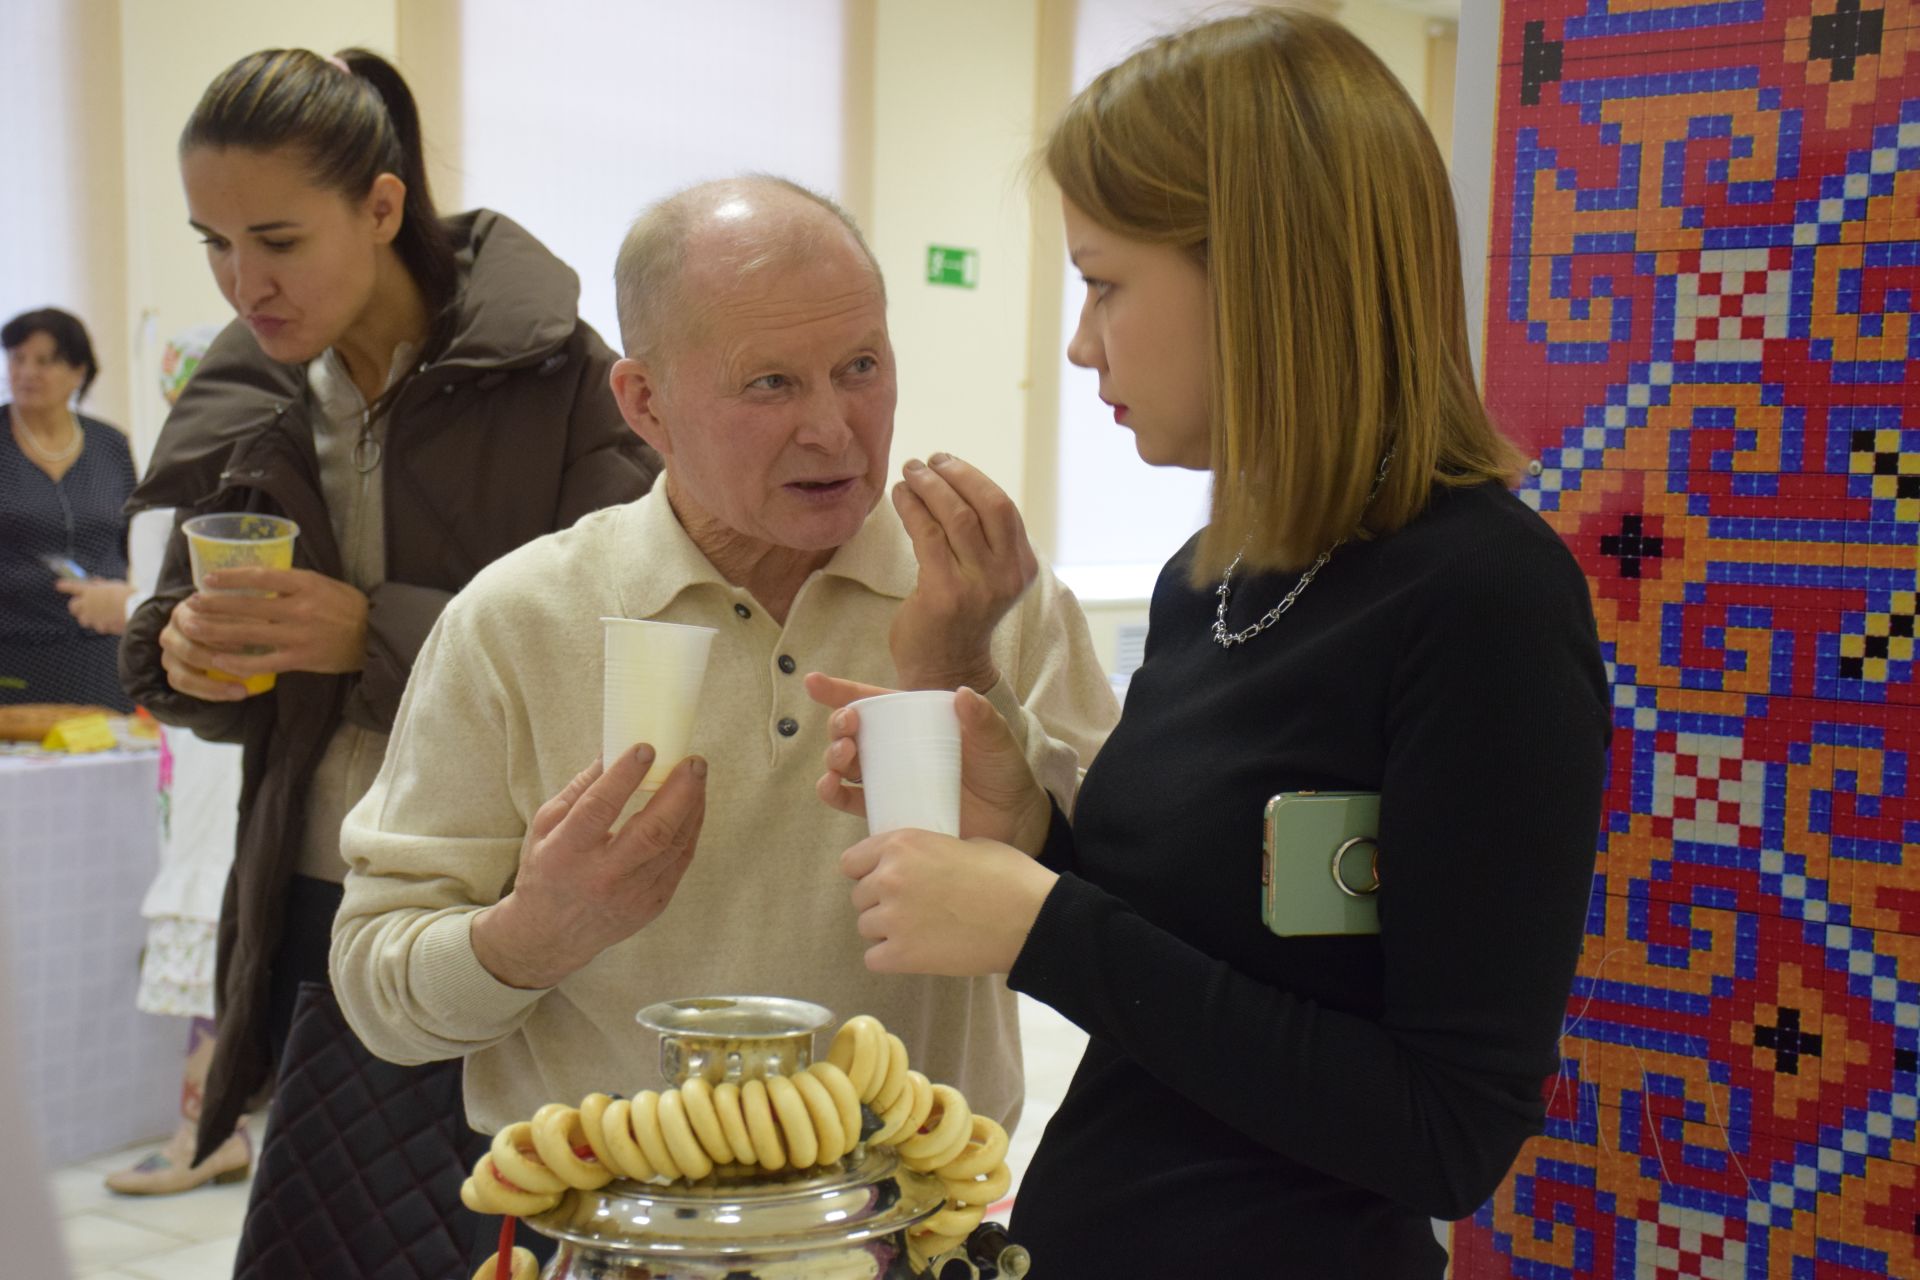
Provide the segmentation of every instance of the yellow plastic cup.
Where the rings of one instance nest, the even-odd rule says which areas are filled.
[[[268,593],[240,590],[213,591],[204,585],[204,577],[213,571],[236,568],[291,569],[294,541],[299,531],[296,523],[283,517],[256,513],[227,513],[194,517],[181,526],[188,540],[192,576],[196,589],[211,594],[259,595]],[[210,668],[208,674],[213,678],[242,684],[249,694],[265,693],[274,687],[276,676],[272,673],[243,677]]]

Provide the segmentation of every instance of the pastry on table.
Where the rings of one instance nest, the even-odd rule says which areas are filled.
[[[43,739],[57,723],[75,717],[92,714],[111,715],[117,714],[110,708],[92,705],[51,703],[30,703],[0,706],[0,740],[37,742]]]

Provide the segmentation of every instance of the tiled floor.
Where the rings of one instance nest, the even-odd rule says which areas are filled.
[[[104,1189],[104,1174],[137,1163],[156,1143],[59,1170],[52,1176],[51,1187],[74,1280],[229,1280],[249,1188],[246,1183],[204,1187],[183,1195],[153,1198],[118,1196]]]
[[[158,1198],[121,1197],[104,1190],[104,1174],[133,1164],[159,1144],[152,1144],[59,1170],[52,1178],[52,1190],[75,1280],[229,1280],[247,1199],[249,1185],[206,1186],[187,1194]],[[1084,1034],[1049,1009],[1022,998],[1021,1013],[1028,1082],[1027,1106],[1008,1157],[1018,1179],[1066,1087],[1086,1042]],[[252,1131],[263,1131],[258,1116]]]

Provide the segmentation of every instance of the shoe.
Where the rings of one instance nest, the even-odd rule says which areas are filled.
[[[194,1142],[194,1129],[183,1124],[164,1148],[146,1157],[135,1167],[109,1174],[104,1182],[110,1191],[125,1195],[169,1195],[191,1190],[210,1181],[216,1184],[229,1184],[245,1180],[250,1175],[251,1157],[250,1143],[244,1131],[235,1132],[198,1166],[190,1164]]]

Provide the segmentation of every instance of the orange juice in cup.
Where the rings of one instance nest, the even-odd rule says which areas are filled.
[[[272,594],[247,591],[212,591],[204,585],[204,577],[212,571],[237,568],[290,569],[298,525],[284,517],[255,513],[228,513],[196,517],[185,522],[182,529],[188,540],[192,576],[196,589],[211,594]],[[273,673],[242,677],[210,668],[208,674],[216,679],[241,683],[250,695],[271,691],[276,681]]]

